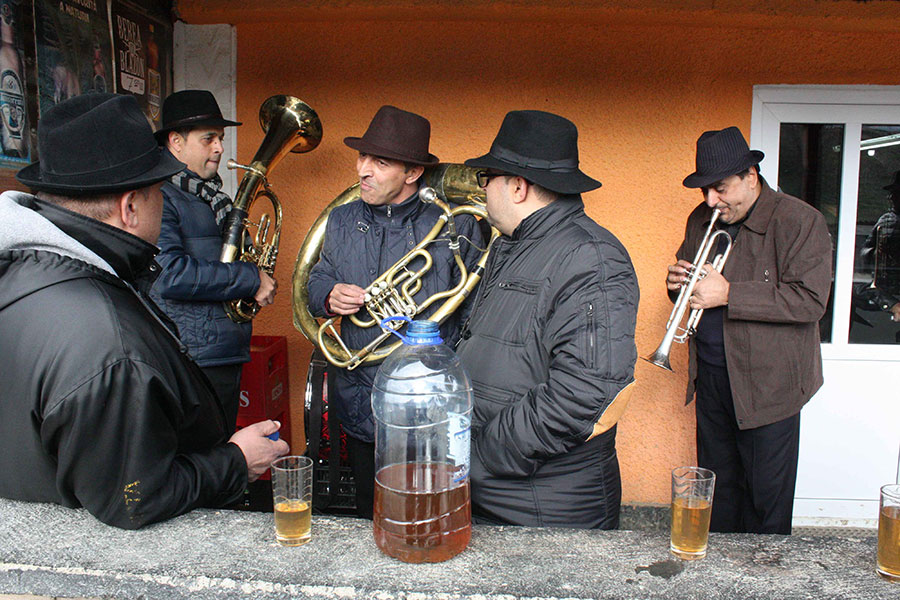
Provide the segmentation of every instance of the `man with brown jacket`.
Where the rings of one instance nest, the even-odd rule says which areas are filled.
[[[676,255],[677,263],[668,267],[667,286],[671,295],[677,293],[683,283],[715,209],[720,211],[715,228],[727,230],[734,242],[722,275],[706,264],[706,276],[697,283],[690,298],[690,309],[705,309],[691,343],[688,403],[696,393],[698,464],[714,471],[717,477],[711,524],[712,531],[790,534],[798,458],[800,410],[823,383],[818,322],[825,312],[832,278],[831,242],[823,215],[802,200],[772,190],[759,173],[760,151],[751,151],[736,126],[704,133],[697,142],[696,171],[683,180],[687,188],[700,188],[705,200],[688,218],[685,238]]]

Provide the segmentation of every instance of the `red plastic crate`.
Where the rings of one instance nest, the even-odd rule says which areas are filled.
[[[245,364],[242,371],[240,401],[238,413],[239,420],[243,417],[263,420],[288,411],[289,403],[289,389],[287,344],[285,336],[252,336],[250,349],[251,361]]]

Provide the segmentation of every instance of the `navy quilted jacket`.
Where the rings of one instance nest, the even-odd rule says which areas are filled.
[[[326,316],[325,300],[336,282],[354,284],[364,288],[409,251],[432,229],[441,213],[440,208],[421,202],[416,194],[400,204],[376,207],[357,201],[335,208],[329,216],[319,262],[312,269],[308,285],[310,312],[319,317]],[[374,442],[374,424],[371,411],[370,396],[377,365],[359,367],[352,371],[338,370],[331,404],[348,435],[363,441]],[[424,279],[423,289],[414,297],[419,301],[437,292],[450,288],[458,281],[459,273],[445,237],[437,240],[429,246],[435,263]],[[363,347],[382,332],[378,327],[361,329],[346,319],[341,324],[342,337],[351,349]],[[483,244],[477,221],[472,216],[464,215],[456,219],[457,232],[481,248]],[[441,333],[446,343],[455,344],[465,310],[459,310],[442,324]],[[473,245],[462,240],[460,249],[465,262],[470,269],[481,255]],[[433,312],[442,302],[436,302],[427,313]],[[369,318],[364,309],[360,318]]]

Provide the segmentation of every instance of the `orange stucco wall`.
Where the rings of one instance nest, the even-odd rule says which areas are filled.
[[[346,135],[361,135],[378,106],[389,103],[426,115],[432,122],[432,151],[445,161],[458,162],[486,151],[506,111],[530,107],[558,112],[579,126],[582,169],[604,182],[602,188],[584,196],[588,213],[620,238],[631,254],[642,290],[637,329],[638,354],[648,355],[658,344],[671,306],[664,291],[663,276],[682,237],[685,216],[701,199],[698,192],[684,189],[680,181],[693,170],[695,140],[703,130],[737,125],[749,136],[753,84],[897,84],[900,59],[899,7],[892,3],[821,2],[606,2],[523,2],[499,5],[482,2],[393,2],[396,11],[362,0],[354,2],[314,2],[307,11],[290,2],[259,3],[251,10],[237,2],[180,2],[179,11],[189,23],[229,22],[237,25],[238,60],[236,78],[240,161],[250,160],[262,138],[256,116],[259,105],[272,93],[296,94],[316,109],[324,125],[324,141],[313,153],[288,156],[271,178],[283,202],[286,219],[276,275],[282,287],[276,302],[256,319],[256,333],[289,337],[294,429],[301,432],[304,382],[311,346],[291,325],[290,280],[297,251],[311,223],[326,204],[355,179],[355,153],[341,143]],[[683,405],[687,357],[683,346],[673,353],[674,375],[639,360],[636,372],[638,387],[628,411],[620,422],[618,443],[625,503],[668,502],[670,468],[695,462],[693,409]],[[295,449],[302,449],[302,435],[294,434]]]

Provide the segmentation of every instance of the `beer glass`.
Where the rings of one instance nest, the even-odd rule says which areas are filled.
[[[299,546],[309,541],[311,525],[312,487],[312,460],[305,456],[285,456],[274,461],[271,466],[276,538],[279,543],[286,546]]]
[[[686,466],[673,469],[671,476],[672,491],[670,552],[676,557],[686,560],[700,559],[706,556],[711,512],[715,481],[715,474],[710,470],[698,467]]]
[[[884,577],[892,581],[900,581],[900,484],[890,484],[881,487],[877,555],[877,572]]]

